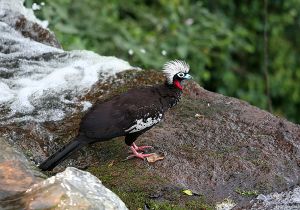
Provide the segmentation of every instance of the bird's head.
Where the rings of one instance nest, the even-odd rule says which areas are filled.
[[[190,74],[188,74],[190,66],[189,68],[189,66],[186,62],[178,60],[174,60],[166,63],[163,68],[163,71],[166,77],[166,82],[170,85],[172,85],[181,90],[182,90],[181,82],[184,80],[192,78]]]

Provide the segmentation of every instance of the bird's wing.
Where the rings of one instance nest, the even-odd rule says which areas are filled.
[[[157,95],[157,94],[153,88],[143,88],[130,91],[105,102],[97,104],[88,112],[82,120],[80,127],[80,131],[90,138],[104,139],[103,140],[125,135],[129,133],[134,133],[139,131],[146,130],[150,128],[161,120],[163,116],[162,106]]]
[[[104,140],[113,138],[119,136],[125,135],[125,133],[122,124],[126,119],[125,116],[124,111],[119,109],[118,107],[113,104],[114,100],[109,101],[102,103],[96,104],[84,117],[81,122],[79,132],[84,133],[84,135],[92,139],[96,139],[99,141],[100,139]]]
[[[127,125],[126,123],[125,132],[128,133],[133,133],[143,131],[145,131],[149,129],[156,124],[160,122],[163,118],[163,111],[160,105],[160,103],[155,102],[157,101],[152,101],[152,103],[144,104],[140,107],[139,104],[132,104],[127,111],[127,118],[129,123]]]

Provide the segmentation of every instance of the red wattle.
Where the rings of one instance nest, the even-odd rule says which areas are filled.
[[[178,80],[174,80],[173,85],[174,83],[174,86],[181,90],[182,90],[182,87],[179,81]]]

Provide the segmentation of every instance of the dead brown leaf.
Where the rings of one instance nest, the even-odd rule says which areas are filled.
[[[149,163],[153,163],[157,161],[165,159],[164,158],[164,156],[159,154],[153,153],[154,154],[148,157],[146,157],[146,158]]]

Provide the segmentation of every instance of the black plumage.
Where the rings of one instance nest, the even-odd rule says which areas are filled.
[[[180,99],[182,89],[180,85],[181,81],[190,77],[187,73],[187,71],[177,71],[181,73],[178,77],[178,73],[173,75],[173,80],[172,84],[168,83],[150,87],[138,88],[130,90],[120,95],[114,97],[107,101],[100,103],[96,103],[83,118],[81,122],[78,135],[68,144],[51,156],[39,166],[40,169],[45,170],[51,170],[58,164],[69,156],[73,152],[77,150],[83,146],[97,142],[106,141],[119,136],[125,136],[125,143],[130,146],[135,156],[142,158],[146,157],[146,154],[138,153],[139,148],[133,143],[137,138],[146,131],[162,120],[166,111],[177,103]]]

